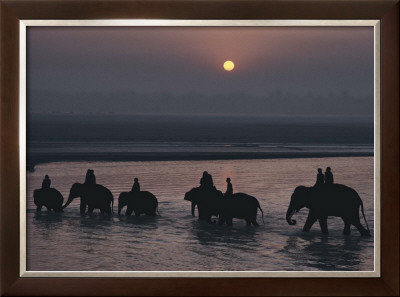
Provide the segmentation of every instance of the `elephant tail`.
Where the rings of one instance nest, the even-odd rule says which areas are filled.
[[[364,213],[364,209],[362,200],[360,198],[361,204],[361,209],[364,220],[365,221],[368,232],[370,232],[366,218]]]
[[[260,209],[262,215],[262,219],[264,226],[265,224],[263,216],[263,212],[261,208],[259,202],[258,204],[258,209]]]

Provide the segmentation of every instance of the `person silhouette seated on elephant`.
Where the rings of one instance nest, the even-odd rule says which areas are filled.
[[[48,175],[46,174],[44,179],[43,180],[42,185],[42,189],[49,189],[51,184],[51,181]]]
[[[208,179],[208,175],[209,175],[207,171],[204,171],[201,179],[200,180],[200,186],[201,188],[205,188],[207,185]]]
[[[319,186],[324,185],[324,182],[325,178],[321,168],[318,168],[317,172],[318,170],[318,172],[315,186]]]
[[[228,198],[232,197],[233,193],[233,187],[231,183],[231,179],[229,177],[226,179],[227,185],[227,189],[224,195],[224,197]]]
[[[134,178],[134,183],[132,187],[131,192],[135,193],[139,193],[140,191],[140,185],[138,181],[138,178]]]
[[[53,210],[56,212],[63,212],[62,207],[63,201],[63,197],[61,193],[56,189],[50,187],[51,181],[48,175],[46,174],[42,182],[42,185],[40,189],[35,189],[33,193],[34,202],[37,207],[36,211],[40,211],[44,205],[48,211]]]
[[[86,175],[84,184],[88,185],[92,185],[96,184],[96,178],[94,174],[94,170],[90,169],[88,169]]]
[[[332,175],[331,168],[329,167],[327,167],[325,173],[325,184],[328,185],[332,185],[334,182],[333,173]]]
[[[215,190],[215,187],[214,187],[212,175],[210,174],[206,171],[205,172],[204,170],[203,175],[200,181],[200,188],[201,188],[205,190]]]

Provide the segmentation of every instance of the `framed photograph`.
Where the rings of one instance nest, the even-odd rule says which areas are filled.
[[[1,247],[1,295],[44,295],[329,295],[334,294],[395,295],[399,294],[399,38],[399,1],[250,2],[92,1],[1,1]]]

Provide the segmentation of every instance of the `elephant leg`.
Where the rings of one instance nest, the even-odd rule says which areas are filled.
[[[231,217],[226,220],[228,225],[231,226],[233,225],[232,217]]]
[[[51,211],[51,207],[47,206],[45,206],[47,210],[47,211]]]
[[[56,212],[63,212],[62,208],[62,204],[60,205],[61,204],[57,204],[54,208],[53,206],[53,210]]]
[[[86,204],[81,202],[80,207],[80,214],[85,214],[86,208]]]
[[[327,217],[321,217],[323,218],[319,218],[319,222],[321,229],[322,233],[324,234],[328,234],[327,219]]]
[[[255,217],[252,221],[252,224],[255,226],[259,226],[259,225],[256,220],[256,219]]]
[[[193,201],[191,204],[191,213],[194,218],[195,216],[195,207],[196,205]]]
[[[131,215],[133,211],[133,209],[132,208],[128,206],[125,214],[127,216],[131,216]]]
[[[209,215],[208,210],[203,206],[201,206],[197,205],[198,210],[198,214],[199,220],[206,220],[207,222]]]
[[[223,225],[225,221],[223,218],[219,217],[218,221],[218,225]]]
[[[111,207],[107,205],[105,206],[102,208],[101,207],[101,212],[102,214],[106,214],[111,215]]]
[[[94,207],[90,206],[88,206],[88,213],[91,214],[93,213]]]
[[[344,220],[345,226],[344,225],[343,235],[350,235],[351,231],[350,230],[351,224],[348,220]]]
[[[305,224],[303,228],[303,232],[309,232],[312,226],[316,221],[317,220],[317,216],[310,211],[309,215],[308,216]]]
[[[246,226],[251,226],[251,220],[247,219],[245,219],[246,221]]]
[[[37,205],[37,207],[36,211],[41,211],[42,207],[42,205]]]

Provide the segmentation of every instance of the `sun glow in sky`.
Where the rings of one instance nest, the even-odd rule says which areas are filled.
[[[228,60],[229,61],[225,61],[223,65],[224,69],[227,71],[232,71],[234,68],[234,64],[233,62]]]

